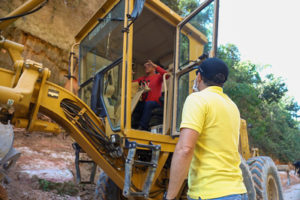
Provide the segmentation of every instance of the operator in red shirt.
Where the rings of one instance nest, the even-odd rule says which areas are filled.
[[[161,106],[161,101],[160,103],[159,99],[161,95],[161,92],[163,80],[163,75],[168,72],[156,64],[155,64],[150,60],[148,60],[144,65],[146,76],[141,77],[133,81],[134,82],[139,82],[140,86],[142,84],[147,84],[150,89],[151,90],[143,94],[142,98],[143,102],[142,104],[138,105],[138,109],[143,111],[139,122],[139,127],[138,129],[144,130],[148,130],[149,129],[148,125],[151,117],[152,111],[153,109]]]

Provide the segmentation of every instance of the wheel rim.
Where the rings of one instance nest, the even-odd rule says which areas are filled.
[[[277,185],[275,180],[273,176],[269,175],[267,181],[267,191],[268,199],[273,200],[279,200],[278,191]]]

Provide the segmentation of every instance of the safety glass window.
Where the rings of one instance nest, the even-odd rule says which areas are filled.
[[[180,35],[179,50],[180,54],[179,59],[179,68],[183,68],[184,66],[190,62],[190,52],[189,54],[190,48],[188,44],[192,41],[187,42],[186,40],[190,40],[192,39],[201,42],[203,42],[203,36],[206,38],[207,42],[204,47],[204,52],[207,53],[212,49],[213,34],[214,26],[214,1],[211,1],[210,3],[199,12],[195,15],[189,20],[181,26],[180,31]],[[203,3],[203,4],[207,4],[207,1]]]
[[[102,100],[105,106],[106,112],[112,127],[112,130],[118,129],[120,126],[121,103],[121,82],[122,62],[110,69],[103,74],[102,85],[102,89],[101,93]]]
[[[99,23],[83,40],[80,45],[80,84],[84,83],[102,69],[111,64],[118,58],[122,57],[123,45],[123,35],[122,33],[125,3],[124,2],[126,1],[122,0],[103,18],[99,19]]]
[[[177,108],[176,125],[176,129],[178,133],[180,130],[180,125],[182,118],[182,111],[184,103],[186,99],[189,94],[189,82],[190,78],[189,77],[189,73],[184,73],[186,74],[181,75],[178,80],[178,89],[177,104]]]
[[[180,48],[180,66],[182,66],[188,63],[189,63],[189,40],[187,36],[183,34],[180,34],[180,40],[179,38]]]

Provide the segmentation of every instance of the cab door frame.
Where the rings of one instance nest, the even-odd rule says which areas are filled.
[[[178,101],[178,96],[179,92],[178,90],[179,78],[186,73],[190,73],[190,76],[195,77],[197,76],[189,72],[193,71],[193,67],[202,61],[198,58],[202,55],[189,55],[189,62],[181,68],[179,67],[180,61],[180,35],[184,26],[199,13],[209,5],[214,2],[214,24],[213,29],[212,48],[210,52],[210,57],[216,57],[217,47],[218,26],[219,10],[219,0],[206,0],[196,9],[186,17],[177,25],[176,32],[175,55],[174,66],[174,70],[173,74],[174,78],[173,97],[173,104],[172,121],[171,136],[179,136],[180,131],[178,131],[176,126],[177,122],[178,108],[177,109]],[[200,33],[199,39],[206,43],[208,42],[207,38],[204,38]],[[192,92],[191,82],[189,85],[189,94]],[[190,48],[189,51],[190,53]]]
[[[124,22],[124,26],[123,47],[122,80],[121,103],[121,110],[120,125],[121,133],[125,134],[126,136],[125,130],[127,130],[131,129],[131,112],[127,112],[131,110],[131,91],[132,69],[132,58],[133,36],[133,24],[130,25],[130,21],[128,16],[129,16],[133,9],[134,1],[135,0],[126,0],[125,3]]]

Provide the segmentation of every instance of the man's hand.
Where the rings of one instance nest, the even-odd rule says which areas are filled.
[[[148,63],[155,68],[158,66],[155,64],[150,60],[148,60],[147,63]]]

